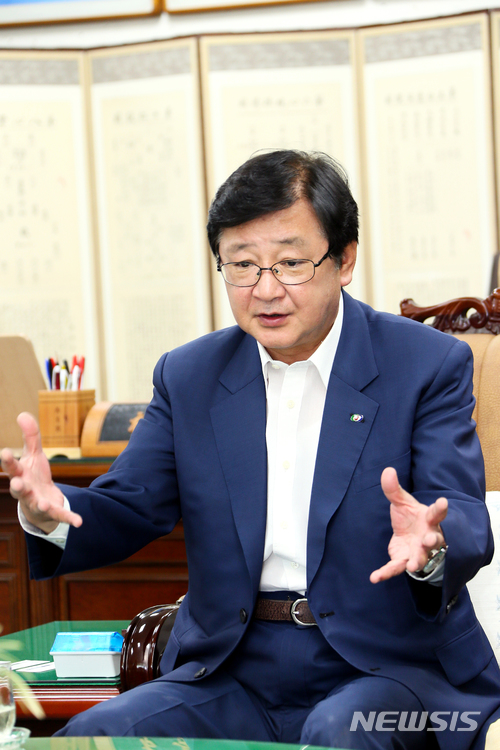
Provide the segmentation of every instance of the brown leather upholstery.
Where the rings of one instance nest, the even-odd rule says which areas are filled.
[[[486,487],[488,491],[500,490],[500,341],[500,337],[485,334],[476,336],[459,336],[467,340],[472,349],[474,357],[474,390],[477,402],[474,417],[477,423],[477,430],[484,456],[486,475]]]
[[[124,691],[130,689],[159,676],[159,663],[172,629],[179,606],[179,603],[153,606],[136,615],[131,622],[126,632],[121,656],[120,675],[121,689]]]

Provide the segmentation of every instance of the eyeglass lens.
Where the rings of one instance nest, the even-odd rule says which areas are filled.
[[[298,284],[303,283],[312,279],[314,275],[315,265],[312,260],[304,259],[291,259],[278,262],[269,269],[261,269],[258,265],[249,262],[233,263],[227,263],[222,265],[221,269],[224,278],[228,283],[238,286],[250,286],[256,284],[261,276],[262,270],[271,270],[278,279],[284,284]]]

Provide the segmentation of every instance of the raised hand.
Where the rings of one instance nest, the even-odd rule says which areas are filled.
[[[447,515],[448,503],[444,497],[439,498],[430,506],[420,503],[399,485],[396,469],[388,467],[383,472],[381,478],[381,486],[390,504],[390,512],[393,534],[388,548],[390,561],[379,569],[372,572],[370,579],[374,584],[400,574],[405,571],[414,572],[423,568],[428,561],[431,550],[440,548],[444,543],[444,537],[440,524]]]
[[[52,479],[49,463],[42,449],[41,438],[37,422],[31,414],[24,412],[19,415],[17,420],[23,434],[24,446],[21,458],[17,461],[10,450],[6,449],[1,452],[1,463],[2,469],[10,478],[10,494],[18,500],[28,521],[46,533],[53,531],[61,521],[77,527],[81,525],[83,519],[79,515],[64,508],[64,497],[60,489],[56,487]]]

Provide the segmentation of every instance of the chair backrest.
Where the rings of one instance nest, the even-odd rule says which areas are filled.
[[[0,336],[0,449],[7,447],[15,449],[21,449],[23,445],[22,433],[16,422],[17,415],[23,411],[28,411],[38,417],[38,391],[47,389],[32,343],[23,336]]]
[[[422,322],[432,318],[432,326],[466,341],[471,347],[474,358],[474,374],[473,379],[476,404],[473,416],[477,424],[477,429],[485,461],[487,491],[500,490],[500,374],[500,336],[495,335],[500,333],[500,289],[495,289],[493,293],[483,301],[478,298],[460,298],[429,307],[418,307],[411,299],[403,300],[400,306],[402,315]],[[471,310],[475,311],[468,315]]]

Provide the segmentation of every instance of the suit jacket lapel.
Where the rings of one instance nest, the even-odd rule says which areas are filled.
[[[378,403],[360,392],[378,375],[366,318],[358,304],[344,293],[345,306],[343,328],[328,387],[317,455],[309,516],[307,558],[308,589],[317,571],[323,555],[327,526],[344,497],[361,454],[365,445],[378,409]],[[361,415],[362,421],[351,421],[351,415]]]
[[[258,589],[262,567],[267,509],[266,395],[260,358],[255,340],[247,334],[219,379],[225,390],[223,397],[211,410],[211,418],[220,459],[230,498],[235,524],[249,571],[254,590]]]

